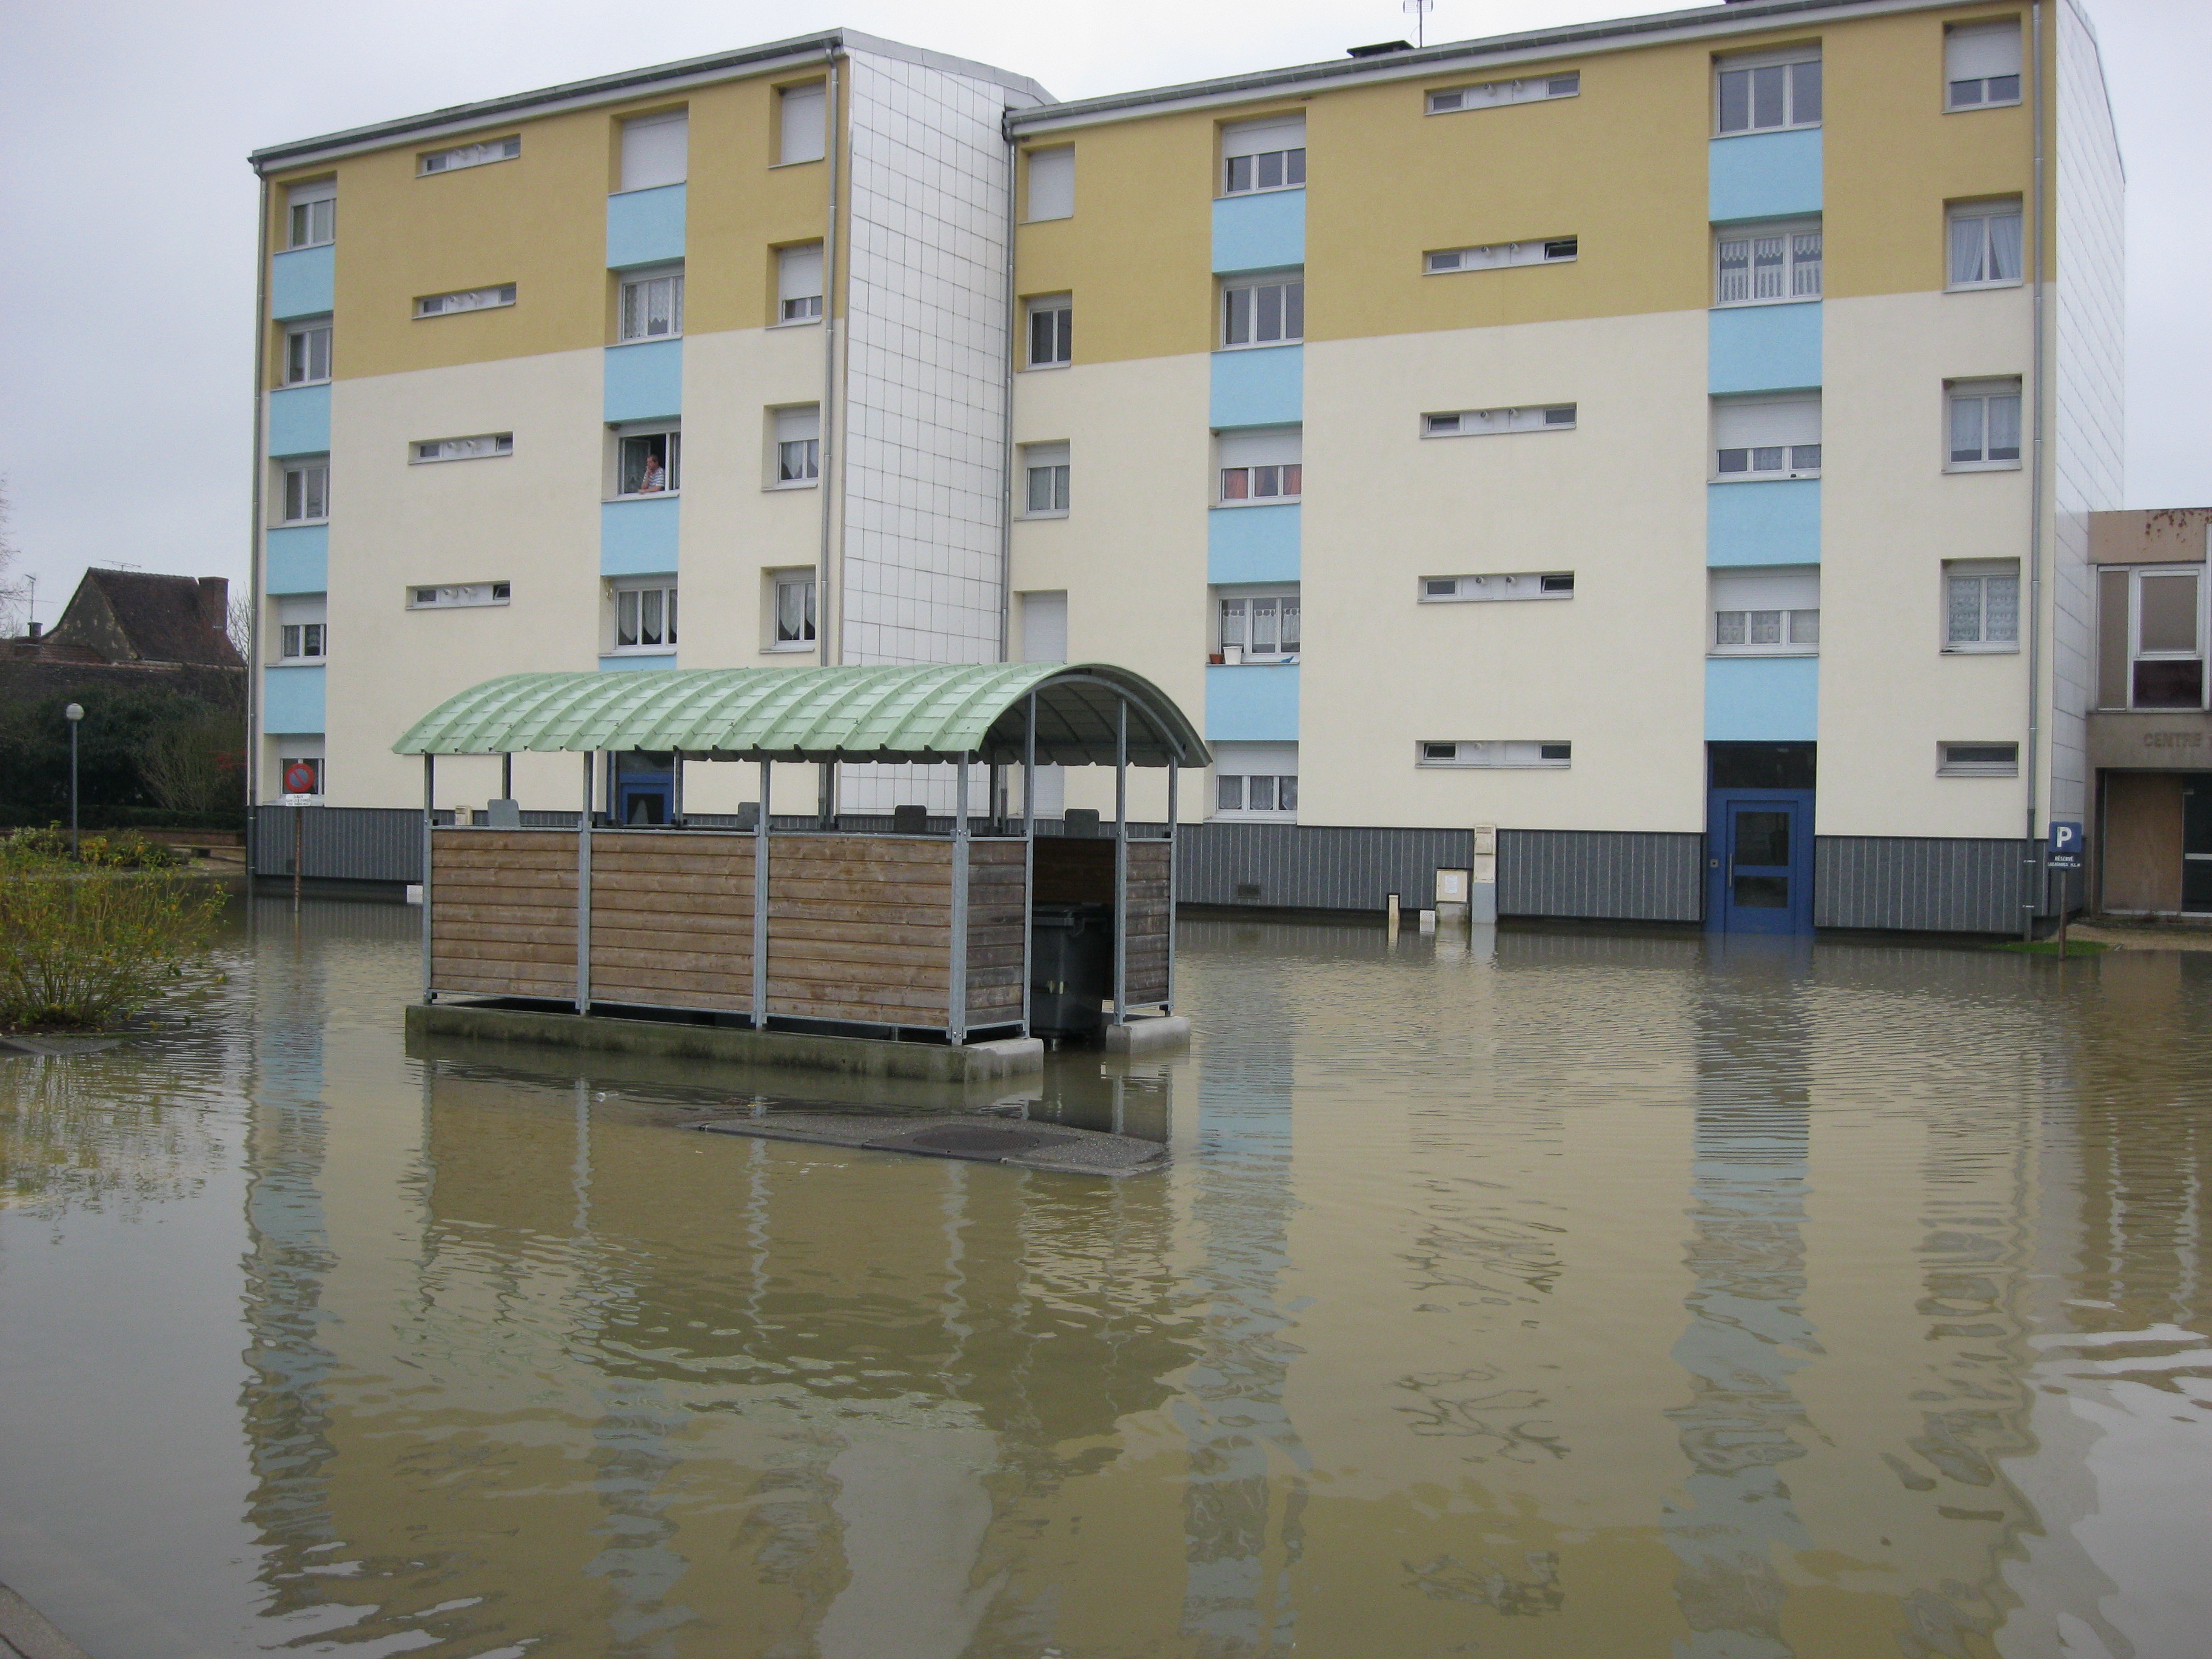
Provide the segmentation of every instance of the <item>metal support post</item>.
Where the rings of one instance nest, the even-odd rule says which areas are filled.
[[[1021,1032],[1024,1038],[1030,1036],[1030,1014],[1032,974],[1031,949],[1034,927],[1035,806],[1035,783],[1036,743],[1036,707],[1035,692],[1028,696],[1024,767],[1023,830],[1024,848],[1024,895],[1022,915]]]
[[[671,823],[675,827],[681,828],[684,821],[684,754],[680,749],[673,751],[672,758],[672,784]]]
[[[969,829],[969,757],[963,754],[957,762],[955,811],[951,848],[952,866],[947,1035],[949,1042],[957,1047],[966,1042],[968,1003],[967,989],[970,836]]]
[[[511,752],[501,753],[501,793],[503,799],[514,799],[513,771],[513,756]]]
[[[986,808],[987,834],[994,835],[999,833],[999,825],[1005,817],[1003,767],[994,762],[988,768]]]
[[[427,1004],[434,1000],[433,984],[433,842],[434,787],[434,755],[426,752],[423,757],[423,820],[420,878],[422,899],[421,925],[422,986],[423,1001]],[[302,860],[301,851],[303,842],[301,815],[305,809],[295,806],[295,912],[299,907],[299,872]]]
[[[1166,978],[1164,1012],[1173,1013],[1175,996],[1175,970],[1179,836],[1177,816],[1178,809],[1179,761],[1171,757],[1169,763],[1167,800],[1168,886],[1166,924],[1167,941]]]
[[[1113,1023],[1118,1026],[1127,1022],[1127,940],[1128,868],[1127,801],[1127,703],[1126,698],[1117,698],[1115,787],[1115,878],[1113,988]]]
[[[291,812],[294,827],[292,865],[292,910],[296,919],[301,908],[302,892],[302,874],[304,860],[304,807],[295,804]],[[426,799],[426,816],[432,810]],[[424,884],[427,902],[427,879]],[[426,765],[430,758],[426,756]],[[428,843],[426,836],[426,858]]]
[[[582,809],[579,819],[577,862],[578,892],[576,918],[576,975],[575,1004],[578,1015],[587,1014],[590,1004],[590,942],[592,884],[591,859],[594,784],[594,755],[587,750],[582,756]]]
[[[753,878],[752,1025],[756,1030],[765,1029],[769,1004],[769,871],[772,762],[764,757],[758,763],[759,782],[755,830]]]
[[[817,763],[817,828],[828,832],[836,827],[836,764],[833,761]]]

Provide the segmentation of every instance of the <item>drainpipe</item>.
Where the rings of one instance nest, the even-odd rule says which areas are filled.
[[[836,489],[831,483],[836,465],[842,464],[842,444],[833,438],[838,392],[837,301],[840,291],[836,279],[840,205],[840,168],[843,126],[839,116],[840,81],[836,46],[826,47],[825,148],[829,173],[827,216],[823,244],[823,386],[818,424],[820,520],[817,593],[817,658],[821,665],[830,665],[841,654],[832,647],[833,636],[830,579]]]
[[[252,410],[252,477],[248,558],[250,623],[246,656],[246,715],[243,771],[246,807],[246,861],[249,898],[253,890],[258,857],[258,788],[262,716],[260,672],[264,574],[262,557],[267,465],[264,441],[266,388],[270,266],[270,186],[265,175],[261,176]],[[324,766],[328,765],[326,733]]]
[[[2033,0],[2031,9],[2032,195],[2028,217],[2033,338],[2029,397],[2032,421],[2027,661],[2027,737],[2022,772],[2026,785],[2021,932],[2024,939],[2033,939],[2039,899],[2047,883],[2039,838],[2039,776],[2043,734],[2040,706],[2042,691],[2043,540],[2045,465],[2045,98],[2042,0]]]
[[[1016,353],[1020,349],[1016,283],[1016,252],[1018,149],[1009,126],[1010,111],[1002,107],[1001,131],[1006,144],[1006,203],[1005,269],[1006,319],[1003,377],[1001,464],[1003,478],[1000,543],[1000,592],[998,660],[1010,661],[1011,577],[1011,526],[1013,514],[1016,471],[1012,465]],[[999,809],[995,798],[991,809],[995,815]]]

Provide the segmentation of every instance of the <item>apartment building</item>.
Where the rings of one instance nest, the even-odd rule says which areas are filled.
[[[2010,931],[2048,905],[2037,847],[2049,821],[2088,817],[2096,597],[2089,524],[2120,492],[2121,172],[2092,28],[2074,1],[1740,0],[1690,10],[1416,50],[1392,42],[1329,63],[1068,103],[1006,73],[839,32],[260,151],[270,198],[259,743],[265,799],[299,759],[328,811],[402,807],[416,798],[390,738],[439,696],[508,668],[1067,659],[1126,664],[1200,712],[1218,764],[1185,799],[1184,899],[1325,909],[1427,905],[1468,871],[1504,914],[1698,921],[1747,933],[1843,926]],[[841,781],[844,811],[936,799],[927,777],[890,768]],[[660,811],[654,757],[624,757],[611,811]],[[1098,778],[1041,775],[1046,810],[1109,806]],[[564,805],[573,781],[518,757],[516,793]],[[501,783],[455,767],[447,808],[482,803]],[[276,657],[295,623],[322,658]]]

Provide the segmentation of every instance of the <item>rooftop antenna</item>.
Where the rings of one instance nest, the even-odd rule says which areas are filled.
[[[1425,28],[1426,14],[1434,9],[1435,0],[1401,0],[1401,11],[1415,15],[1417,28],[1417,47],[1425,46]]]

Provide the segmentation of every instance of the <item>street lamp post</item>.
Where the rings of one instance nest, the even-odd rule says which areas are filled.
[[[70,821],[72,860],[77,859],[79,842],[78,731],[84,712],[81,705],[73,702],[67,705],[64,711],[70,729],[71,757],[70,774]]]

